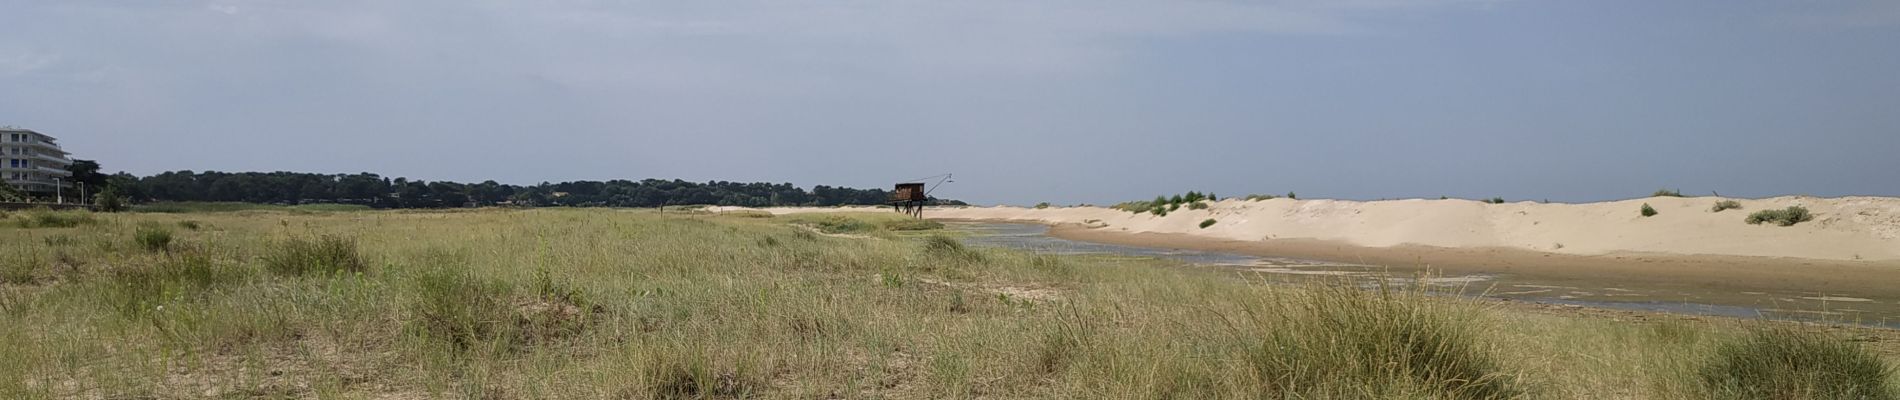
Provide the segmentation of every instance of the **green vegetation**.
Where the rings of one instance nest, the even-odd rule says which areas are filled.
[[[1152,201],[1134,201],[1119,203],[1109,208],[1131,212],[1136,214],[1151,213],[1157,216],[1165,216],[1170,212],[1179,210],[1184,205],[1190,209],[1205,209],[1209,207],[1204,202],[1214,201],[1218,199],[1210,194],[1204,194],[1194,191],[1190,191],[1184,194],[1170,196],[1158,196]]]
[[[1047,202],[1040,202],[1033,207],[1036,209],[1046,209],[1052,206],[1051,205],[1051,204]]]
[[[868,221],[861,219],[837,215],[828,215],[813,221],[813,225],[822,232],[834,234],[849,233],[860,233],[872,231],[877,229],[878,225]]]
[[[130,209],[137,212],[158,213],[197,213],[220,212],[255,211],[292,211],[315,212],[341,212],[369,210],[370,206],[343,204],[310,204],[290,206],[236,202],[162,202],[135,206]]]
[[[296,237],[289,238],[278,244],[263,259],[264,269],[280,275],[297,275],[337,273],[361,273],[368,270],[369,265],[359,253],[355,241],[347,238],[331,235],[325,235],[314,239],[308,239]]]
[[[0,184],[0,202],[22,202],[27,200],[28,196],[24,193],[7,184]]]
[[[1270,200],[1278,197],[1273,195],[1250,194],[1243,198],[1247,201],[1253,201]]]
[[[1291,191],[1287,193],[1285,197],[1289,198],[1290,199],[1298,199],[1297,194]]]
[[[1500,197],[1495,197],[1486,201],[1487,203],[1494,204],[1502,204],[1506,203],[1506,200]]]
[[[1775,223],[1773,224],[1784,227],[1794,225],[1798,223],[1810,221],[1813,217],[1806,208],[1798,206],[1791,206],[1784,209],[1776,210],[1761,210],[1750,214],[1744,221],[1750,224]]]
[[[1652,193],[1651,197],[1684,197],[1679,190],[1660,189]]]
[[[1217,220],[1210,218],[1211,219],[1206,219],[1199,224],[1199,228],[1204,229],[1214,225],[1217,223]]]
[[[0,255],[0,284],[29,285],[37,283],[39,265],[42,261],[40,255],[36,253],[19,252]]]
[[[1730,209],[1738,209],[1742,208],[1739,202],[1732,200],[1722,200],[1716,202],[1710,212],[1719,212]]]
[[[1878,357],[1855,345],[1812,328],[1771,326],[1756,328],[1742,338],[1729,341],[1718,346],[1700,373],[1704,383],[1713,397],[1745,399],[1900,399],[1900,393],[1893,385],[1895,371]]]
[[[1860,346],[1895,346],[1888,342],[1781,345],[1789,350],[1723,350],[1754,333],[1714,318],[1636,321],[1581,314],[1558,314],[1414,289],[1363,289],[1353,282],[1289,279],[1268,284],[1147,258],[1045,255],[966,245],[947,233],[893,233],[894,213],[783,216],[771,218],[634,210],[497,208],[462,212],[300,212],[276,210],[188,215],[211,230],[176,229],[169,251],[151,252],[133,244],[140,229],[176,227],[187,215],[101,214],[96,222],[61,231],[0,225],[0,229],[0,398],[1298,398],[1488,399],[1493,398],[1736,398],[1750,393],[1883,396],[1871,388],[1893,385],[1893,375],[1869,373],[1892,364]],[[855,230],[849,235],[820,234],[820,223]]]
[[[98,221],[92,213],[83,211],[50,211],[43,208],[22,213],[16,220],[16,225],[21,228],[71,228],[86,225],[96,224]]]
[[[106,185],[102,191],[95,195],[94,202],[97,211],[104,212],[120,212],[127,210],[126,199],[119,192],[118,187],[111,185]]]
[[[821,233],[837,235],[866,235],[884,237],[889,237],[918,232],[928,232],[942,229],[944,225],[939,222],[896,213],[879,213],[873,214],[853,213],[851,214],[794,214],[774,219],[783,221],[791,225],[807,227]]]
[[[1314,287],[1309,292],[1277,299],[1283,306],[1263,308],[1254,323],[1275,325],[1247,354],[1247,360],[1268,379],[1262,383],[1297,398],[1326,397],[1335,393],[1360,393],[1370,398],[1401,398],[1419,396],[1467,399],[1513,398],[1521,394],[1517,373],[1506,368],[1474,327],[1487,324],[1470,308],[1423,300],[1428,292],[1396,292],[1389,289],[1366,290],[1346,285]]]
[[[285,204],[348,204],[379,208],[454,208],[472,206],[595,206],[648,208],[686,204],[700,204],[755,207],[784,206],[884,205],[892,194],[885,189],[858,189],[820,185],[806,189],[788,183],[694,182],[655,179],[563,182],[524,186],[503,184],[492,181],[466,183],[389,178],[369,173],[336,175],[286,172],[259,172],[177,171],[142,177],[122,173],[108,177],[100,175],[96,187],[111,187],[130,200],[138,203],[183,202]],[[966,205],[961,201],[932,199],[944,205]]]
[[[1659,213],[1653,207],[1646,203],[1643,203],[1640,209],[1640,214],[1644,217],[1649,217],[1657,215]]]
[[[914,218],[888,220],[881,223],[882,227],[886,230],[893,231],[918,231],[937,230],[945,227],[942,223],[926,219]]]
[[[134,237],[137,244],[142,248],[148,251],[165,251],[169,250],[173,239],[172,231],[162,226],[155,223],[142,224],[136,229]]]
[[[774,218],[777,216],[770,212],[761,210],[734,210],[721,212],[717,213],[722,216],[750,218]]]

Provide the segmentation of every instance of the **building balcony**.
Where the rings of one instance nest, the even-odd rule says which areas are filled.
[[[51,174],[60,177],[70,177],[71,172],[63,168],[58,168],[46,166],[36,166],[35,170],[42,173]]]
[[[29,179],[0,179],[0,181],[5,181],[5,183],[25,187],[43,187],[50,190],[56,186],[61,187],[70,188],[74,187],[74,183],[49,179],[27,178]]]
[[[37,159],[52,162],[60,166],[72,165],[73,161],[63,156],[44,153],[36,153],[32,156]]]
[[[64,151],[57,143],[34,140],[30,140],[25,142],[7,142],[7,144],[22,145],[47,150],[51,150],[62,155],[68,154],[70,153]]]

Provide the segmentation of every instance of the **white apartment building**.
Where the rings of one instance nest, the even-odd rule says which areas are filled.
[[[71,182],[66,182],[71,174],[67,169],[72,162],[67,153],[56,143],[56,138],[28,129],[8,127],[0,127],[0,181],[31,193],[52,193],[58,187],[71,187]]]

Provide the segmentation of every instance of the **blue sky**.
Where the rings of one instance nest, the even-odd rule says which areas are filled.
[[[1661,188],[1735,196],[1900,194],[1900,1],[1078,1],[680,2],[562,1],[0,1],[0,125],[24,126],[57,136],[76,156],[142,175],[171,170],[370,172],[432,180],[533,182],[647,177],[880,187],[901,179],[951,172],[959,179],[937,193],[981,203],[1108,203],[1192,190],[1229,194],[1300,192],[1302,196],[1365,199],[1440,196],[1575,201],[1629,198]]]

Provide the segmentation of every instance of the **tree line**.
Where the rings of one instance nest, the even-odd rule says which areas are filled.
[[[487,181],[476,183],[416,180],[386,177],[371,173],[345,174],[326,174],[287,172],[260,172],[176,171],[141,177],[122,172],[108,176],[97,174],[97,164],[86,160],[85,165],[75,162],[74,181],[109,189],[125,199],[137,203],[176,201],[241,202],[272,204],[352,204],[383,208],[439,208],[496,206],[653,207],[675,205],[794,206],[881,205],[889,202],[890,191],[819,185],[807,190],[788,183],[696,182],[657,179],[561,182],[522,186]],[[966,203],[953,200],[939,200],[939,204],[961,205]]]

